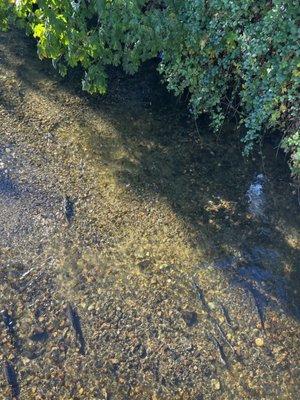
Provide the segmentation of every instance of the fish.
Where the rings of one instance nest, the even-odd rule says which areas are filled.
[[[65,216],[69,224],[72,222],[74,215],[74,202],[69,196],[65,196],[63,202],[63,208]]]
[[[225,354],[223,347],[215,337],[211,335],[209,338],[213,343],[216,349],[218,350],[220,358],[221,363],[228,368],[229,368],[229,365],[228,360]]]
[[[262,307],[261,303],[257,297],[257,295],[252,290],[253,299],[254,297],[255,304],[259,318],[262,330],[265,331],[265,317],[263,311],[263,305]]]
[[[11,391],[11,395],[13,399],[17,399],[20,393],[20,390],[18,382],[16,373],[11,363],[7,361],[5,361],[3,365],[3,373],[6,381]]]
[[[227,337],[224,331],[216,319],[213,318],[213,321],[221,336],[223,340],[230,348],[234,354],[238,362],[243,363],[243,360],[241,356],[236,350],[227,338]]]
[[[244,280],[243,285],[251,294],[254,301],[255,306],[260,323],[262,331],[265,331],[265,318],[263,308],[264,307],[262,294],[250,284]]]
[[[197,296],[201,302],[203,307],[208,314],[211,315],[211,311],[205,299],[204,293],[202,289],[200,287],[195,281],[193,284],[194,288],[196,291],[197,292]]]
[[[220,304],[220,306],[226,321],[228,326],[234,331],[235,330],[236,330],[235,326],[234,326],[228,311],[223,304]]]
[[[80,319],[78,314],[75,308],[69,303],[67,303],[66,310],[66,314],[68,319],[75,334],[77,340],[79,344],[79,353],[83,355],[85,355],[85,340],[82,331]]]
[[[4,324],[7,329],[7,330],[10,335],[14,335],[15,333],[14,324],[15,326],[14,321],[12,317],[8,312],[5,308],[4,310],[1,311],[2,317]]]

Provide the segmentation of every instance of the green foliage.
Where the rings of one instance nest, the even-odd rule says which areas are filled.
[[[38,53],[41,58],[52,58],[54,66],[65,75],[69,66],[81,65],[84,69],[83,88],[92,93],[105,93],[107,80],[105,65],[120,65],[129,73],[135,73],[143,61],[162,55],[159,70],[169,89],[179,95],[188,90],[191,111],[196,115],[208,111],[215,131],[220,129],[226,116],[235,114],[246,130],[243,140],[245,144],[245,153],[248,154],[267,129],[277,129],[285,132],[286,138],[283,144],[285,150],[292,153],[291,159],[294,173],[299,172],[299,134],[295,128],[299,120],[299,102],[298,98],[300,74],[299,25],[300,8],[297,0],[243,0],[194,0],[188,1],[173,0],[17,0],[15,9],[19,19],[25,21],[28,31],[38,39]],[[5,15],[9,0],[0,0],[0,16]],[[7,27],[7,17],[3,17],[2,27]]]
[[[299,3],[295,1],[255,1],[251,0],[237,1],[215,0],[209,2],[201,1],[182,2],[178,0],[174,2],[173,15],[171,9],[164,21],[163,47],[165,56],[160,66],[160,70],[163,74],[170,88],[179,94],[188,88],[190,95],[190,102],[195,115],[207,110],[211,114],[213,126],[216,130],[220,129],[226,114],[238,113],[240,121],[246,128],[244,139],[246,155],[252,150],[254,143],[260,139],[266,129],[281,129],[292,136],[299,117],[299,82],[300,72],[299,29],[297,25],[299,18]],[[296,147],[286,144],[285,149],[294,152]],[[296,157],[292,156],[294,171]]]
[[[288,137],[284,139],[282,145],[285,150],[290,151],[292,152],[291,161],[293,174],[298,177],[300,177],[300,134],[299,130],[298,130]]]
[[[9,22],[12,17],[13,13],[13,1],[9,0],[0,0],[0,32],[1,30],[6,31],[8,28]]]

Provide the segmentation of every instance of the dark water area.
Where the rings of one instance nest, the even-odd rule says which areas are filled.
[[[2,369],[0,380],[0,400],[15,397],[22,399],[111,399],[122,400],[299,399],[299,348],[300,216],[297,198],[285,158],[269,140],[259,154],[247,159],[242,157],[241,132],[229,121],[219,136],[210,131],[206,117],[194,122],[186,110],[185,99],[176,99],[161,85],[153,63],[146,64],[136,76],[128,77],[117,69],[109,70],[109,90],[106,96],[90,96],[80,90],[80,71],[74,70],[65,78],[59,77],[48,62],[38,60],[32,41],[19,32],[0,33],[0,362]]]
[[[0,171],[0,191],[2,195],[7,196],[14,196],[12,197],[18,196],[18,190],[15,184],[10,178],[7,174]]]

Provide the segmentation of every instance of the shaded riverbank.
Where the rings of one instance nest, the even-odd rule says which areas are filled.
[[[82,94],[72,81],[59,78],[48,64],[38,60],[31,42],[15,31],[0,35],[0,255],[1,259],[0,308],[8,313],[14,322],[14,334],[1,322],[1,361],[7,360],[14,366],[20,388],[20,399],[263,399],[296,399],[299,388],[297,365],[299,361],[299,317],[297,313],[297,287],[294,283],[299,275],[299,211],[284,161],[276,158],[272,148],[266,145],[264,167],[260,159],[245,161],[236,147],[229,147],[226,135],[214,138],[204,125],[199,127],[200,137],[180,106],[160,88],[151,68],[130,79],[114,70],[108,97],[95,98]],[[264,175],[264,218],[254,217],[249,210],[247,192],[259,173]],[[8,397],[9,389],[3,375],[0,382],[0,398]],[[66,195],[72,203],[72,217],[66,218]],[[68,303],[75,309],[80,322],[76,322],[67,311]],[[79,323],[85,346],[84,355],[80,348]]]

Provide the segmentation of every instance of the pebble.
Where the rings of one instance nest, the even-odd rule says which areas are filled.
[[[258,347],[262,347],[264,344],[264,340],[261,338],[257,338],[255,339],[255,343]]]
[[[212,379],[211,384],[213,388],[213,389],[218,390],[220,390],[221,386],[220,381],[216,379]]]
[[[79,390],[79,394],[82,395],[84,392],[84,388],[81,387]]]

